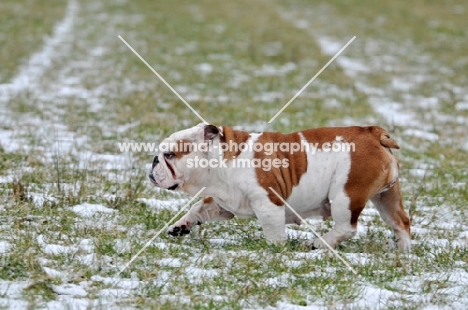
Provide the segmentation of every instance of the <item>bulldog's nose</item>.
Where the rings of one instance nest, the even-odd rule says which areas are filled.
[[[154,169],[154,168],[159,162],[159,160],[157,154],[154,158],[152,166],[152,169]]]

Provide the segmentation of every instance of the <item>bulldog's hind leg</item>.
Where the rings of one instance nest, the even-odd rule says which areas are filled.
[[[335,223],[333,229],[329,232],[323,235],[322,239],[329,245],[334,248],[339,243],[346,239],[351,238],[356,233],[357,227],[357,220],[361,211],[365,206],[366,201],[361,199],[350,199],[345,192],[339,192],[334,199],[330,199],[331,209],[331,215]],[[312,246],[312,248],[328,248],[319,237],[309,241],[308,244]]]
[[[385,222],[392,227],[398,240],[398,249],[408,251],[411,249],[410,226],[410,220],[403,207],[401,194],[398,180],[390,189],[374,196],[370,199],[374,204]]]
[[[190,228],[196,225],[199,225],[210,222],[228,220],[232,219],[234,216],[232,213],[222,208],[215,202],[213,198],[209,197],[195,203],[187,214],[186,214],[178,221],[168,229],[167,233],[174,236],[181,236],[190,233]]]

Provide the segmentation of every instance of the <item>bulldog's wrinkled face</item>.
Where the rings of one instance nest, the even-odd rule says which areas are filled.
[[[207,151],[208,147],[204,149],[202,146],[207,145],[218,135],[219,129],[215,126],[202,123],[190,128],[174,133],[169,137],[163,140],[159,146],[159,153],[154,158],[151,171],[149,175],[150,181],[156,186],[164,189],[173,190],[178,190],[183,189],[185,183],[189,183],[191,179],[197,174],[199,168],[189,165],[189,161],[195,159],[207,158],[209,155]]]

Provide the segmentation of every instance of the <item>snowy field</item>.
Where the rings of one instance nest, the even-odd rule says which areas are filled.
[[[177,1],[5,0],[0,3],[0,20],[5,21],[0,36],[0,308],[13,309],[221,309],[468,309],[468,5],[463,1],[304,1]],[[209,122],[251,131],[272,130],[286,132],[322,126],[379,125],[389,130],[402,148],[395,153],[399,159],[405,207],[412,219],[412,253],[398,253],[392,234],[370,202],[360,217],[357,236],[340,244],[338,251],[359,274],[355,275],[327,250],[310,250],[303,243],[314,235],[303,226],[288,225],[289,242],[283,247],[266,245],[258,221],[235,219],[229,222],[207,224],[181,239],[160,235],[123,273],[116,274],[192,197],[155,189],[146,178],[154,154],[150,152],[120,152],[118,142],[158,142],[170,133],[200,123],[198,119],[117,37],[121,35],[139,53]],[[354,35],[358,38],[270,125],[266,122],[317,73]],[[331,228],[332,221],[308,220],[321,234]]]

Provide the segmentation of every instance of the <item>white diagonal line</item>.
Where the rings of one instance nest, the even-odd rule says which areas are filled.
[[[120,269],[120,271],[114,276],[117,277],[138,257],[138,256],[167,228],[170,224],[174,220],[190,205],[190,203],[200,195],[202,191],[206,189],[206,187],[203,187],[195,196],[191,198],[189,202],[187,202],[177,214],[167,222],[163,228],[157,232],[157,234],[150,239],[140,251],[138,251],[124,267]]]
[[[348,268],[350,270],[355,274],[358,275],[358,274],[345,259],[340,256],[336,250],[332,247],[304,220],[304,218],[299,215],[282,197],[271,187],[268,188],[288,207],[301,221],[303,223],[333,252]]]
[[[119,39],[140,59],[160,80],[181,100],[201,121],[208,125],[209,123],[201,117],[201,116],[197,111],[193,109],[189,103],[181,96],[179,94],[159,73],[148,64],[142,56],[140,56],[119,34]]]
[[[346,45],[342,47],[334,57],[330,59],[330,61],[312,78],[295,96],[278,112],[276,114],[268,123],[270,123],[281,113],[306,89],[317,77],[317,76],[321,74],[323,70],[325,70],[342,52],[345,49],[355,40],[356,36],[354,36]]]

